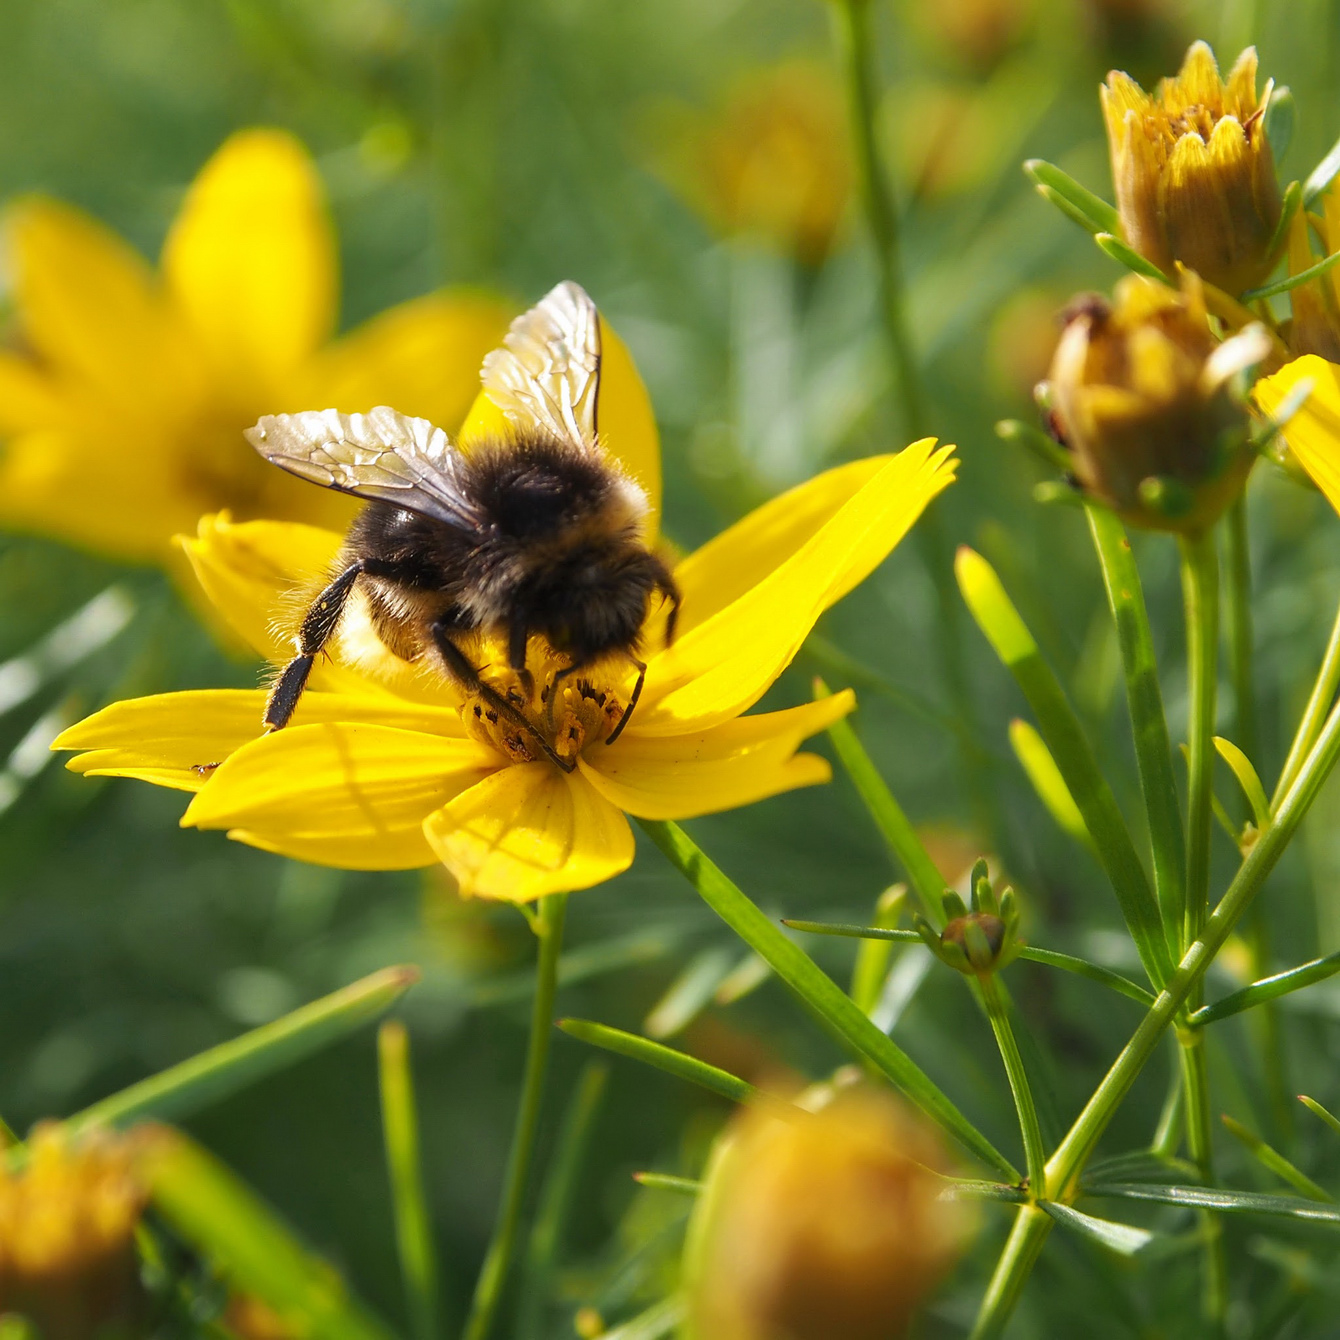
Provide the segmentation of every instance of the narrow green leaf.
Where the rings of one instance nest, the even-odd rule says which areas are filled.
[[[1249,758],[1237,745],[1223,737],[1215,736],[1212,740],[1217,751],[1233,772],[1250,806],[1258,832],[1268,826],[1272,818],[1268,799],[1261,781]]]
[[[1155,1000],[1152,993],[1125,977],[1105,967],[1062,952],[1026,945],[1018,948],[1018,958],[1065,970],[1106,986],[1148,1007]],[[916,931],[862,926],[851,924],[814,922],[788,918],[782,923],[800,932],[855,938],[886,940],[898,942],[918,942],[922,939]]]
[[[841,765],[853,783],[868,812],[897,860],[905,870],[928,918],[935,926],[943,922],[940,899],[946,883],[926,852],[912,824],[873,763],[848,720],[842,718],[827,729]],[[821,678],[814,681],[814,698],[828,697],[830,690]]]
[[[1023,169],[1043,196],[1059,207],[1070,206],[1065,212],[1091,232],[1117,233],[1120,227],[1118,212],[1113,206],[1083,186],[1062,169],[1046,160],[1030,159],[1023,164]]]
[[[718,986],[713,998],[715,1003],[720,1006],[730,1005],[748,996],[772,976],[772,970],[760,956],[752,952],[745,955]]]
[[[1340,1136],[1340,1120],[1327,1109],[1314,1099],[1305,1095],[1298,1095],[1299,1101],[1310,1111],[1330,1127],[1336,1134]]]
[[[1072,460],[1066,449],[1048,435],[1032,425],[1017,419],[999,420],[995,425],[995,432],[1002,441],[1018,443],[1026,448],[1047,467],[1069,473],[1072,468]]]
[[[1081,726],[1060,685],[989,563],[973,551],[963,547],[956,558],[956,572],[963,597],[981,630],[1024,693],[1037,718],[1039,729],[1092,836],[1150,980],[1160,985],[1172,975],[1172,964],[1159,908],[1111,788],[1100,771]]]
[[[1109,232],[1104,231],[1095,234],[1094,239],[1099,248],[1108,256],[1134,273],[1168,284],[1170,280],[1159,268],[1142,256],[1120,238]]]
[[[437,1253],[424,1192],[418,1126],[410,1061],[408,1032],[402,1022],[394,1020],[383,1023],[378,1034],[379,1075],[384,1141],[391,1190],[396,1239],[407,1311],[415,1340],[433,1340],[437,1333],[438,1298]]]
[[[758,1091],[751,1085],[726,1071],[659,1043],[597,1022],[578,1019],[562,1019],[556,1024],[562,1031],[578,1040],[644,1063],[700,1086],[737,1103],[746,1102],[757,1096]]]
[[[70,1117],[65,1124],[74,1133],[99,1124],[123,1125],[146,1118],[179,1119],[192,1114],[281,1069],[286,1068],[377,1018],[394,1004],[419,977],[419,970],[411,965],[384,969],[261,1027],[204,1052],[105,1099]]]
[[[1265,133],[1271,149],[1272,158],[1277,166],[1283,163],[1292,141],[1296,115],[1296,103],[1291,90],[1286,84],[1273,88],[1265,111],[1264,122]]]
[[[341,1278],[328,1264],[311,1254],[266,1204],[218,1160],[178,1132],[161,1129],[139,1163],[156,1209],[181,1236],[202,1252],[237,1289],[259,1298],[278,1313],[288,1329],[316,1340],[390,1340],[386,1328],[349,1296]]]
[[[863,937],[857,949],[850,994],[859,1009],[868,1016],[877,1006],[888,971],[894,941]],[[906,884],[895,884],[884,890],[876,901],[874,925],[883,928],[895,927],[906,898],[907,888]]]
[[[1326,1205],[1303,1199],[1224,1188],[1150,1183],[1097,1183],[1086,1187],[1087,1194],[1097,1197],[1134,1200],[1233,1213],[1259,1214],[1288,1217],[1296,1220],[1340,1225],[1340,1205]]]
[[[675,978],[647,1015],[643,1023],[643,1030],[649,1037],[665,1040],[682,1032],[702,1013],[732,968],[732,953],[726,946],[708,946],[694,956]]]
[[[941,1197],[948,1199],[987,1200],[1006,1203],[1021,1204],[1026,1202],[1028,1198],[1027,1192],[1016,1186],[964,1178],[946,1177],[946,1188]]]
[[[1221,1120],[1226,1129],[1245,1146],[1264,1167],[1308,1198],[1322,1202],[1334,1202],[1332,1196],[1260,1137],[1227,1114],[1221,1114]]]
[[[1091,1216],[1066,1205],[1044,1200],[1039,1205],[1057,1222],[1083,1236],[1125,1256],[1134,1256],[1153,1239],[1154,1234],[1147,1230]]]
[[[1120,647],[1133,740],[1150,838],[1156,894],[1169,944],[1176,943],[1181,929],[1186,863],[1184,838],[1169,736],[1152,635],[1140,574],[1128,536],[1119,518],[1107,509],[1091,505],[1085,509]]]
[[[1340,252],[1336,252],[1301,271],[1244,293],[1241,298],[1244,303],[1272,297],[1291,291],[1326,273],[1340,263]]]
[[[1303,203],[1309,207],[1327,188],[1340,170],[1340,139],[1333,146],[1308,176],[1303,187]]]
[[[1194,1012],[1188,1021],[1193,1027],[1202,1027],[1326,979],[1340,971],[1340,950],[1334,953],[1260,980]]]
[[[1049,750],[1036,729],[1026,721],[1017,717],[1009,725],[1009,738],[1016,757],[1042,803],[1060,829],[1097,858],[1097,852],[1083,818]]]
[[[684,1317],[685,1311],[683,1301],[676,1297],[658,1302],[631,1320],[604,1333],[600,1340],[662,1340],[678,1327]]]
[[[663,821],[638,820],[642,828],[710,906],[749,946],[761,955],[813,1015],[856,1056],[867,1061],[975,1156],[1017,1181],[1020,1174],[917,1065],[893,1041],[873,1025],[848,996],[818,966],[748,899],[677,825]]]
[[[679,1176],[649,1171],[641,1171],[633,1173],[633,1180],[650,1189],[665,1190],[693,1197],[701,1193],[704,1184],[700,1181]]]
[[[1282,200],[1281,212],[1267,248],[1267,254],[1273,258],[1272,267],[1282,254],[1287,243],[1288,233],[1294,217],[1302,206],[1302,189],[1300,183],[1293,181],[1286,187]]]

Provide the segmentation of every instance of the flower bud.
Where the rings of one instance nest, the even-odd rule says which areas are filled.
[[[1254,324],[1220,344],[1209,325],[1202,284],[1195,275],[1184,273],[1180,292],[1144,277],[1130,276],[1118,283],[1112,307],[1095,295],[1074,305],[1056,351],[1046,389],[1054,432],[1071,454],[1075,479],[1092,496],[1136,526],[1195,534],[1209,526],[1241,491],[1254,458],[1249,419],[1238,374],[1265,357],[1271,346],[1264,328]]]
[[[962,1204],[945,1198],[944,1155],[934,1131],[887,1091],[858,1087],[841,1090],[818,1112],[749,1109],[739,1115],[718,1147],[694,1220],[688,1248],[689,1318],[693,1340],[890,1340],[905,1333],[914,1312],[955,1261],[967,1238],[968,1216]]]
[[[1283,208],[1271,150],[1265,131],[1264,114],[1274,85],[1268,82],[1259,100],[1256,93],[1257,57],[1254,47],[1243,51],[1225,83],[1221,78],[1211,49],[1203,41],[1192,44],[1176,77],[1162,80],[1151,96],[1126,74],[1113,70],[1101,90],[1118,209],[1125,241],[1170,276],[1178,262],[1200,274],[1208,282],[1234,296],[1262,282],[1276,259],[1271,246]]]
[[[970,907],[954,890],[946,890],[942,900],[946,918],[944,929],[937,933],[925,918],[916,918],[916,928],[925,943],[940,960],[965,975],[985,976],[1006,966],[1017,954],[1019,913],[1013,889],[1007,887],[997,900],[988,872],[987,862],[981,858],[974,865],[970,879]]]
[[[86,1340],[115,1325],[128,1326],[139,1316],[144,1299],[132,1239],[147,1197],[133,1170],[133,1139],[108,1135],[91,1136],[72,1144],[58,1127],[39,1127],[30,1139],[28,1164],[14,1173],[0,1166],[0,1313],[15,1313],[30,1320],[44,1340]]]

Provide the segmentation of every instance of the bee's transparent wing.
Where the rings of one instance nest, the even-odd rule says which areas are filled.
[[[307,481],[361,497],[390,502],[471,532],[477,529],[481,518],[461,486],[462,459],[443,431],[424,419],[408,417],[382,405],[365,414],[344,414],[332,409],[262,417],[244,436],[266,460]]]
[[[556,286],[540,302],[513,322],[502,346],[484,358],[482,384],[492,400],[517,427],[539,426],[560,439],[593,449],[596,443],[601,356],[600,318],[594,303],[579,285],[568,280]]]

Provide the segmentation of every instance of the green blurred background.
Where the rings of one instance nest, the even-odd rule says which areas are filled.
[[[817,0],[6,0],[0,8],[0,196],[41,189],[89,209],[153,257],[193,174],[233,129],[262,123],[292,128],[316,154],[340,231],[345,326],[445,282],[486,286],[526,304],[564,277],[583,283],[635,352],[664,434],[667,533],[688,548],[775,491],[832,463],[906,442],[886,372],[870,255],[857,209],[845,208],[831,249],[807,262],[761,237],[725,234],[685,175],[683,137],[718,134],[733,91],[783,62],[841,107],[828,12]],[[533,940],[514,909],[461,903],[433,876],[346,874],[302,866],[177,826],[183,798],[134,783],[82,780],[45,763],[53,723],[129,694],[257,681],[257,667],[220,652],[163,574],[121,568],[34,537],[7,537],[0,547],[0,1108],[15,1127],[63,1113],[389,962],[418,962],[426,976],[402,1006],[414,1040],[427,1168],[451,1315],[459,1317],[491,1226],[520,1075]],[[1225,63],[1254,40],[1266,74],[1293,87],[1300,117],[1283,177],[1303,176],[1340,132],[1340,18],[1333,0],[1182,5],[1151,0],[874,0],[882,53],[881,141],[904,208],[910,309],[937,435],[961,446],[961,481],[939,506],[950,538],[979,547],[998,567],[1095,732],[1124,802],[1138,800],[1113,638],[1081,517],[1031,501],[1040,470],[990,431],[999,416],[1029,414],[1028,388],[1044,368],[1054,312],[1075,289],[1109,286],[1119,272],[1029,189],[1018,160],[1042,155],[1109,192],[1096,85],[1113,64],[1147,81],[1175,69],[1190,38],[1208,37]],[[910,542],[832,615],[770,702],[802,701],[815,671],[860,690],[859,730],[913,817],[938,829],[949,878],[979,851],[999,851],[1022,893],[1029,936],[1123,965],[1130,952],[1098,867],[1052,828],[1009,753],[1005,726],[1023,705],[963,617],[984,757],[976,800],[963,783],[938,653],[939,608],[924,549]],[[402,1314],[378,1124],[373,1037],[369,1033],[219,1106],[190,1128],[259,1187],[393,1321]],[[615,1063],[543,1334],[568,1335],[578,1302],[618,1320],[666,1291],[685,1203],[635,1186],[629,1172],[649,1167],[695,1175],[725,1107],[630,1063]],[[650,847],[626,876],[572,899],[561,1011],[636,1029],[689,964],[707,981],[745,954]],[[846,781],[692,825],[703,846],[770,912],[861,920],[896,873]],[[1272,776],[1324,641],[1340,579],[1340,527],[1317,497],[1259,470],[1251,493],[1265,764]],[[1192,1307],[1196,1275],[1179,1235],[1122,1269],[1057,1234],[1024,1303],[1018,1335],[1173,1335],[1153,1322]],[[989,1035],[958,981],[907,958],[889,1014],[902,1044],[1007,1151],[1018,1137]],[[1137,1007],[1020,964],[1014,986],[1052,1074],[1054,1121],[1068,1121],[1138,1018]],[[735,1004],[703,1008],[679,1044],[751,1077],[785,1066],[819,1077],[842,1059],[772,983]],[[1340,948],[1340,788],[1331,787],[1266,897],[1280,964]],[[1340,993],[1319,987],[1288,1014],[1290,1082],[1326,1102],[1340,1100]],[[1231,1227],[1252,1266],[1234,1282],[1243,1336],[1266,1323],[1306,1248],[1261,1224]],[[1140,544],[1176,738],[1184,715],[1175,550],[1154,539]],[[1289,1138],[1263,1100],[1243,1026],[1217,1032],[1211,1067],[1221,1104],[1255,1129]],[[1005,1222],[988,1214],[982,1239],[928,1319],[927,1335],[964,1331]],[[1106,1149],[1148,1140],[1164,1087],[1156,1066],[1124,1106]],[[559,1037],[540,1158],[588,1055]],[[110,587],[81,655],[68,666],[43,637]],[[1340,1187],[1340,1154],[1309,1127],[1299,1135],[1318,1180]],[[1334,1271],[1290,1334],[1325,1335]],[[1235,1148],[1222,1150],[1228,1174],[1248,1186],[1260,1175]],[[845,975],[851,946],[820,943],[819,960]],[[38,647],[36,679],[13,664]]]

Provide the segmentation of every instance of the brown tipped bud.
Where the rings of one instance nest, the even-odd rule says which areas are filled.
[[[1178,262],[1234,296],[1264,280],[1273,264],[1272,242],[1281,214],[1282,202],[1263,119],[1273,86],[1269,82],[1259,99],[1256,92],[1257,58],[1254,47],[1243,51],[1225,83],[1221,78],[1211,49],[1202,41],[1192,45],[1176,78],[1162,80],[1151,96],[1126,74],[1114,70],[1101,90],[1118,210],[1126,242],[1170,276]]]
[[[759,1110],[742,1111],[719,1147],[691,1231],[688,1266],[691,1334],[697,1340],[887,1340],[904,1334],[913,1315],[954,1262],[966,1240],[969,1224],[964,1206],[943,1196],[947,1185],[933,1170],[945,1168],[943,1152],[933,1130],[889,1093],[860,1087],[839,1092],[828,1105],[813,1114],[775,1115]]]
[[[29,1142],[30,1160],[16,1173],[0,1169],[0,1312],[28,1317],[44,1340],[85,1340],[117,1326],[128,1327],[141,1315],[143,1299],[132,1237],[147,1198],[134,1173],[134,1139],[109,1135],[86,1137],[74,1144],[56,1127],[39,1127]]]
[[[1209,326],[1202,285],[1196,275],[1184,274],[1181,291],[1132,275],[1118,283],[1113,306],[1092,299],[1074,310],[1061,338],[1051,367],[1049,387],[1053,427],[1072,455],[1074,476],[1087,492],[1135,526],[1196,534],[1212,523],[1241,490],[1254,457],[1250,442],[1251,426],[1237,374],[1266,356],[1271,346],[1263,327],[1251,326],[1220,344]]]

